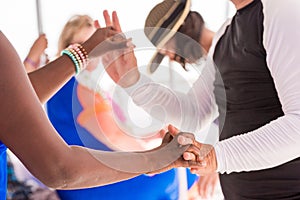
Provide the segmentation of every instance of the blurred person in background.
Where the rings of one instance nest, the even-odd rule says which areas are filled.
[[[48,41],[46,35],[47,34],[41,34],[34,42],[32,45],[28,54],[24,60],[23,62],[26,70],[28,73],[33,71],[46,64],[49,60],[47,55],[45,51],[48,46]]]

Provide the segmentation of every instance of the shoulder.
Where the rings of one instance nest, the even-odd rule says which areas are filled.
[[[293,45],[293,44],[298,46],[300,40],[295,39],[300,37],[300,29],[298,28],[300,25],[300,14],[299,10],[300,6],[300,0],[261,0],[263,4],[264,24],[264,44],[266,47],[273,46],[277,46],[279,43],[284,44],[285,42]]]
[[[300,1],[298,0],[261,0],[263,5],[263,10],[265,22],[266,26],[272,23],[278,23],[291,22],[287,24],[280,24],[283,25],[290,25],[292,21],[293,22],[299,22],[300,18],[300,14],[299,10],[300,6]]]

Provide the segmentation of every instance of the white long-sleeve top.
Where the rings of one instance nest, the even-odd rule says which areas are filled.
[[[215,146],[218,167],[217,171],[221,173],[225,173],[260,170],[275,167],[299,157],[300,155],[300,27],[300,0],[262,0],[264,17],[264,29],[263,42],[267,55],[267,64],[274,81],[275,85],[284,115],[261,127],[253,131],[238,135],[219,142]],[[188,94],[184,94],[172,91],[167,88],[152,82],[147,77],[142,76],[136,85],[126,89],[129,94],[137,105],[142,107],[152,115],[168,123],[173,124],[178,127],[183,131],[197,132],[208,123],[212,122],[218,115],[217,108],[213,94],[213,84],[215,71],[211,61],[214,53],[214,48],[219,38],[221,37],[230,21],[228,19],[216,34],[211,48],[208,57],[207,65],[200,76],[191,89]]]

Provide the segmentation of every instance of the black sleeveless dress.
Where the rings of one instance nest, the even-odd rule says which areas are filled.
[[[224,125],[220,128],[220,140],[224,140],[233,136],[252,131],[283,115],[281,104],[278,97],[273,80],[266,62],[266,52],[263,45],[263,6],[260,0],[255,0],[245,7],[239,10],[233,18],[231,24],[226,28],[225,32],[216,45],[215,52],[213,57],[217,71],[214,84],[215,88],[214,92],[219,109],[220,117],[220,121],[224,121]],[[261,199],[300,199],[300,158],[272,169],[248,172],[224,174],[220,175],[221,186],[226,200]],[[226,98],[221,95],[225,87]]]

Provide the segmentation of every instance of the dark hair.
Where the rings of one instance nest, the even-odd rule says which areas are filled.
[[[192,63],[198,60],[202,57],[203,52],[201,47],[199,43],[204,25],[204,21],[202,17],[199,13],[194,11],[190,11],[182,26],[179,28],[178,32],[179,32],[189,37],[176,37],[175,35],[176,52],[175,56],[175,60],[181,64],[184,69],[186,69],[185,67],[186,63]]]

